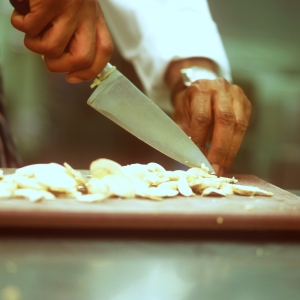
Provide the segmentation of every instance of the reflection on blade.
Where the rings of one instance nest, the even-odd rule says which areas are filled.
[[[203,162],[210,170],[210,172],[215,172],[206,158],[198,148],[171,118],[166,114],[152,101],[142,93],[125,77],[119,71],[114,71],[108,78],[104,80],[98,88],[94,92],[88,100],[88,104],[101,113],[126,130],[154,148],[177,161],[191,167],[199,167]]]

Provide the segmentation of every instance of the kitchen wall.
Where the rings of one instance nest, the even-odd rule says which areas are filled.
[[[224,1],[208,0],[214,18],[218,25],[232,68],[234,81],[242,87],[253,104],[253,115],[252,122],[239,153],[230,172],[251,173],[284,188],[300,188],[300,61],[299,57],[300,43],[299,33],[300,20],[298,16],[300,9],[300,0],[277,0],[251,1],[229,0]],[[88,107],[85,103],[91,92],[88,83],[73,85],[66,83],[63,75],[51,74],[45,69],[41,58],[25,49],[22,43],[22,34],[13,29],[9,23],[10,7],[8,1],[0,2],[0,60],[4,77],[4,82],[10,119],[16,142],[25,164],[55,161],[61,163],[66,161],[77,168],[87,168],[92,160],[99,157],[105,157],[117,160],[122,164],[138,162],[158,161],[168,168],[179,168],[176,164],[130,135]],[[116,53],[113,58],[114,63],[141,88],[140,84],[131,66]]]

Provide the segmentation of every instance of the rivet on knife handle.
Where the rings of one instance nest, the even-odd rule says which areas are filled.
[[[111,74],[116,70],[116,67],[111,65],[110,63],[107,63],[106,67],[104,68],[102,72],[98,74],[93,83],[90,87],[93,88],[100,85],[103,80],[104,80]]]

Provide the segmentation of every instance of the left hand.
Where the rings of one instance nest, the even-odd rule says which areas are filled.
[[[230,167],[241,145],[245,133],[250,122],[252,107],[251,103],[239,86],[231,84],[223,78],[213,80],[199,80],[191,84],[191,86],[180,89],[173,95],[173,102],[174,110],[173,119],[191,138],[206,156],[209,161],[212,165],[217,175],[220,176]],[[207,150],[207,144],[210,140],[210,146]]]

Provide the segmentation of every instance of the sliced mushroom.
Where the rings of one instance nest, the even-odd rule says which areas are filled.
[[[84,179],[82,175],[79,170],[74,170],[69,164],[65,162],[64,165],[64,166],[66,169],[67,174],[68,174],[74,178],[78,184],[79,185],[85,185],[86,181]]]
[[[219,196],[226,196],[226,193],[220,189],[215,188],[211,187],[209,187],[204,189],[201,195],[204,196],[216,195]]]
[[[182,174],[179,179],[178,182],[178,189],[181,195],[188,197],[195,195],[191,187],[190,187],[186,177],[186,174]]]
[[[14,191],[13,196],[17,198],[24,198],[30,201],[31,202],[35,202],[46,199],[48,200],[52,200],[56,198],[55,197],[53,194],[46,191],[40,190],[31,189],[27,188],[22,188]]]
[[[206,169],[205,169],[194,167],[191,168],[186,171],[186,172],[188,176],[193,176],[207,178],[216,178],[217,176],[212,174],[208,174],[210,173],[206,172]]]
[[[273,194],[273,193],[263,190],[257,187],[240,185],[234,184],[233,183],[232,188],[234,193],[242,195],[251,196],[257,195],[268,196],[272,196]]]
[[[90,194],[80,195],[76,197],[76,199],[77,201],[90,203],[97,202],[101,202],[108,198],[108,196],[100,193],[93,193],[95,194]]]
[[[14,174],[13,180],[14,178],[14,180],[17,184],[19,188],[28,188],[38,190],[45,190],[45,186],[39,183],[35,177],[28,177],[17,174]]]
[[[57,164],[49,164],[43,168],[39,169],[35,171],[34,175],[37,181],[48,189],[52,191],[59,192],[63,192],[67,193],[72,191],[77,188],[77,183],[75,179],[67,173],[65,168],[64,167]]]
[[[90,166],[90,170],[93,177],[101,178],[107,175],[112,175],[110,174],[121,176],[125,177],[124,176],[124,172],[123,174],[122,166],[116,162],[108,159],[102,158],[101,158],[92,162]]]

